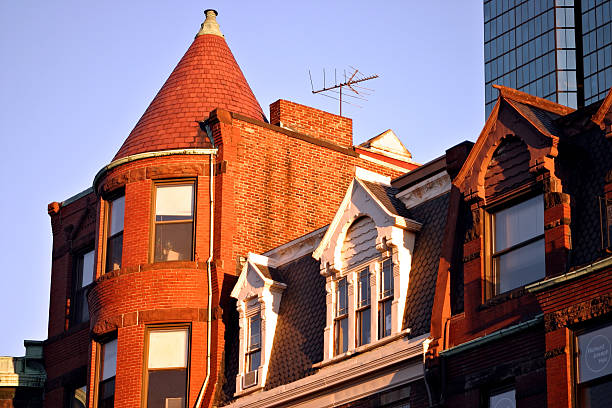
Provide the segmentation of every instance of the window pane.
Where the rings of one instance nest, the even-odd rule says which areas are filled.
[[[188,331],[185,329],[167,330],[153,331],[149,332],[148,369],[166,368],[184,368],[187,366],[188,344]]]
[[[82,256],[82,261],[81,265],[82,265],[80,273],[81,275],[81,287],[84,287],[92,283],[93,279],[94,271],[94,250],[86,253]]]
[[[117,348],[117,339],[111,341],[104,344],[102,353],[103,357],[102,372],[101,380],[103,381],[110,378],[115,376],[116,370]]]
[[[162,221],[186,219],[191,219],[193,214],[193,185],[166,185],[157,187],[156,192],[156,221]]]
[[[517,244],[544,233],[544,205],[542,196],[538,196],[506,209],[495,213],[495,234],[494,251],[500,251]]]
[[[261,340],[261,319],[259,314],[250,318],[250,329],[249,348],[250,350],[255,349],[260,347],[261,343],[260,338]]]
[[[123,231],[124,225],[124,217],[125,199],[125,195],[112,201],[110,205],[111,217],[110,215],[109,237],[119,232]]]
[[[579,363],[579,381],[580,383],[612,374],[612,364],[611,360],[612,354],[612,325],[578,336],[579,356],[578,365]]]
[[[393,296],[393,274],[392,267],[393,265],[390,259],[386,259],[382,264],[381,273],[381,297]]]
[[[97,408],[113,408],[114,406],[115,379],[112,378],[108,380],[100,383],[100,388],[98,392],[98,403]]]
[[[122,248],[123,234],[118,234],[108,240],[107,244],[106,263],[106,271],[110,271],[120,269],[121,265],[122,257]]]
[[[369,278],[370,276],[369,271],[369,267],[360,272],[359,276],[359,280],[358,285],[359,283],[358,296],[359,294],[358,303],[358,307],[362,307],[370,304],[370,285]]]
[[[248,355],[248,370],[249,372],[257,370],[261,364],[261,350],[256,350],[258,351],[253,352]]]
[[[344,353],[348,350],[348,318],[344,318],[342,319],[336,320],[335,325],[335,353],[336,355]]]
[[[379,329],[379,339],[391,335],[392,322],[391,309],[392,299],[387,300],[379,303],[378,319]]]
[[[495,265],[499,278],[498,293],[502,293],[524,285],[544,278],[545,274],[545,261],[544,238],[530,244],[495,258]]]
[[[183,369],[180,370],[172,370],[152,371],[148,373],[148,384],[147,407],[152,408],[161,408],[172,407],[185,408],[186,385],[187,371]]]
[[[336,306],[337,310],[336,316],[340,316],[348,313],[348,299],[347,282],[347,278],[343,278],[337,282],[337,302]]]
[[[357,316],[357,345],[359,346],[370,343],[371,323],[371,312],[370,307],[359,312]]]
[[[155,235],[156,239],[155,250],[155,262],[166,261],[191,260],[192,256],[192,243],[193,231],[192,222],[184,223],[157,224],[155,227]]]
[[[580,393],[581,407],[588,408],[609,408],[612,397],[612,378],[610,378],[606,381],[602,382],[598,382],[594,384],[589,384],[581,387]]]
[[[74,323],[78,323],[83,322],[89,320],[89,316],[87,298],[87,289],[81,290],[77,292],[75,302],[75,318]]]
[[[489,403],[489,407],[494,408],[516,408],[515,395],[515,390],[510,390],[505,392],[496,394],[490,396]]]

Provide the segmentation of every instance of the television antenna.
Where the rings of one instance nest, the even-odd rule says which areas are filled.
[[[337,70],[334,68],[334,80],[332,85],[327,86],[326,79],[326,72],[323,68],[323,88],[316,90],[314,88],[311,72],[309,71],[312,93],[328,97],[339,101],[339,116],[342,116],[342,104],[344,103],[361,108],[354,100],[368,101],[366,97],[371,95],[375,90],[357,84],[380,77],[376,74],[366,75],[355,68],[349,65],[350,70],[348,76],[346,70],[343,70],[344,81],[339,83],[337,77]],[[343,87],[352,92],[343,94]],[[343,98],[343,96],[353,98],[350,102]],[[338,97],[328,94],[333,93],[339,96]]]

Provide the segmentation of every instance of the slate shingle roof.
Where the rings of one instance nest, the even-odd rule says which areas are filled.
[[[405,217],[410,218],[410,214],[403,203],[395,195],[399,192],[396,188],[389,186],[364,180],[360,180],[366,187],[381,203],[385,208],[393,214]]]
[[[450,193],[446,193],[409,209],[410,218],[423,224],[421,231],[417,233],[411,268],[409,285],[406,302],[406,307],[402,327],[411,329],[410,337],[415,337],[429,332],[431,313],[433,304],[436,281],[440,258],[442,241],[446,223]]]

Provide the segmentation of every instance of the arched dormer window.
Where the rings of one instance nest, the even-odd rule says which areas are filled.
[[[387,192],[388,184],[369,182],[355,178],[345,198],[323,239],[313,256],[321,261],[321,274],[326,277],[327,305],[327,316],[324,334],[324,359],[329,360],[349,355],[353,352],[372,347],[401,332],[413,250],[416,233],[420,228],[420,224],[406,217],[405,208],[390,207],[390,202],[381,202],[381,196]]]

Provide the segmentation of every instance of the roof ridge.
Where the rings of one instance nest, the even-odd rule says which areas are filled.
[[[493,87],[499,90],[501,97],[522,103],[527,104],[540,109],[555,113],[559,115],[564,116],[575,111],[575,109],[556,103],[546,99],[531,95],[521,91],[501,85],[493,84]]]

